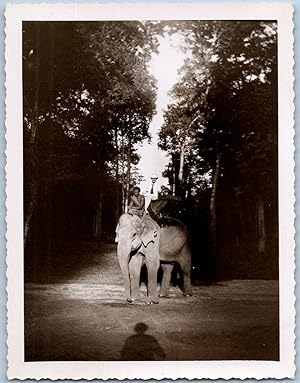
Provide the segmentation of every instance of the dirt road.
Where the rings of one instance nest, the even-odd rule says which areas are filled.
[[[170,297],[162,299],[158,305],[146,305],[146,286],[141,286],[142,300],[129,305],[124,298],[123,287],[114,246],[110,245],[105,248],[100,258],[99,251],[89,252],[90,256],[84,264],[81,256],[74,254],[72,259],[60,260],[52,265],[51,272],[47,269],[46,283],[41,283],[41,272],[37,273],[40,277],[25,284],[25,355],[27,361],[106,360],[244,360],[278,360],[278,281],[238,280],[222,282],[212,285],[193,286],[193,297],[185,298],[179,288],[172,287]],[[77,261],[81,266],[72,269],[71,263]]]

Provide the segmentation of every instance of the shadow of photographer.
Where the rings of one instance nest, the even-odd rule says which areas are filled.
[[[121,352],[121,360],[143,361],[156,360],[164,360],[166,355],[164,351],[158,342],[153,336],[145,334],[148,328],[146,324],[141,322],[136,324],[134,329],[136,333],[130,336],[126,339],[125,343]]]

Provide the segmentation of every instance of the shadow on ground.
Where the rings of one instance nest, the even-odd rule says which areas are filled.
[[[49,260],[35,265],[26,265],[25,304],[25,361],[72,361],[147,360],[278,360],[279,356],[278,281],[250,280],[238,280],[193,286],[193,297],[185,298],[180,289],[172,286],[169,299],[160,299],[159,305],[146,305],[146,285],[141,285],[141,300],[133,304],[128,304],[124,298],[123,286],[114,245],[99,246],[93,243],[85,245],[85,250],[76,249],[75,244],[64,245],[49,268]]]

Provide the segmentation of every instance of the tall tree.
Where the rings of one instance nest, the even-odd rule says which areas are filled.
[[[148,127],[154,112],[155,102],[155,81],[149,74],[147,64],[152,51],[156,49],[155,39],[149,34],[149,29],[146,23],[132,22],[26,22],[23,26],[23,50],[25,157],[25,199],[27,208],[25,210],[25,241],[30,233],[30,223],[36,201],[41,197],[42,190],[47,190],[40,184],[47,185],[58,180],[68,182],[71,176],[84,178],[95,185],[94,224],[94,236],[100,240],[101,234],[101,218],[103,190],[111,177],[118,185],[121,168],[119,163],[122,153],[130,153],[126,164],[123,168],[126,185],[131,183],[128,170],[135,159],[135,145],[148,136]],[[65,145],[65,151],[60,149]],[[118,191],[115,196],[119,198]]]
[[[255,173],[252,182],[260,184],[265,191],[268,183],[275,190],[276,177],[270,167],[265,171],[260,159],[265,158],[272,158],[272,170],[277,168],[273,160],[276,156],[276,91],[277,87],[276,70],[276,24],[272,22],[198,21],[200,22],[181,22],[176,25],[186,37],[186,49],[188,57],[182,70],[182,77],[173,90],[174,103],[168,109],[165,116],[165,123],[160,133],[161,147],[169,152],[175,163],[181,153],[178,147],[172,145],[177,136],[188,137],[189,141],[186,147],[185,163],[183,169],[186,180],[194,176],[192,190],[194,196],[209,186],[211,193],[210,205],[211,217],[210,222],[211,252],[216,253],[218,202],[222,197],[218,195],[218,189],[228,187],[233,182],[239,195],[246,196],[249,183],[241,175],[240,170],[246,175]],[[255,190],[258,201],[256,205],[257,229],[256,238],[259,252],[265,249],[263,238],[266,236],[264,203],[259,190]],[[175,121],[186,121],[179,129]],[[265,122],[265,116],[269,116],[269,120]],[[191,125],[187,121],[194,121]],[[269,93],[269,99],[265,98]]]

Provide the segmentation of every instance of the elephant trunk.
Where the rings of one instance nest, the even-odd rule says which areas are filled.
[[[135,235],[132,240],[131,245],[131,251],[135,251],[139,249],[141,247],[142,243],[141,237],[139,235]]]
[[[130,245],[122,243],[124,242],[119,240],[118,244],[118,248],[117,250],[119,263],[121,271],[123,278],[125,290],[126,298],[128,300],[130,300],[131,294],[130,280],[129,267],[129,259],[131,250]]]

